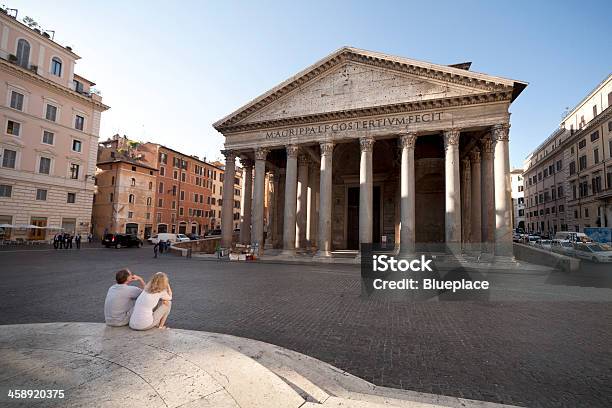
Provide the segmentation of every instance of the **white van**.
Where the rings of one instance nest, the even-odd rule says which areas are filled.
[[[154,235],[147,240],[152,244],[156,244],[162,241],[166,242],[166,241],[170,240],[171,243],[180,242],[181,242],[178,238],[178,234],[170,233],[160,233]]]

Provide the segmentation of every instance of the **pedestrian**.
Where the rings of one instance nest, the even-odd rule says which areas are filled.
[[[169,253],[170,253],[171,243],[172,242],[168,239],[166,242],[165,246],[166,248],[166,252]]]
[[[79,249],[80,249],[81,245],[81,235],[79,234],[78,233],[75,237],[76,248]]]
[[[57,250],[59,246],[59,241],[58,234],[56,233],[53,238],[53,248]]]
[[[65,248],[68,249],[72,249],[73,237],[71,234],[67,233],[66,236],[66,243]]]
[[[89,234],[88,232],[87,240],[88,238],[88,243],[90,243],[91,245],[93,236],[91,232]]]
[[[158,253],[159,247],[160,247],[159,242],[155,244],[153,248],[154,252],[154,258],[157,258],[158,257]]]
[[[158,241],[159,251],[160,255],[163,254],[165,248],[164,247],[164,242],[162,241]]]
[[[59,249],[63,249],[64,247],[64,235],[63,233],[59,233],[58,235],[58,239]]]

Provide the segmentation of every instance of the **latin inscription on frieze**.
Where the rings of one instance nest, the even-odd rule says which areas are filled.
[[[342,132],[360,131],[381,129],[388,128],[395,128],[404,129],[409,125],[420,123],[424,123],[441,121],[443,112],[435,112],[429,113],[365,120],[346,121],[290,128],[279,130],[266,131],[266,139],[275,139],[304,136],[309,136],[331,132],[333,133]]]

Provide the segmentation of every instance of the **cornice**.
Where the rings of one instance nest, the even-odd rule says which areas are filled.
[[[312,79],[321,75],[333,68],[348,61],[361,63],[421,77],[434,79],[448,83],[479,89],[485,92],[510,92],[512,101],[513,97],[514,86],[507,83],[501,83],[502,79],[439,65],[431,64],[390,56],[345,47],[303,71],[274,88],[248,103],[241,108],[213,124],[217,130],[222,131],[235,125],[252,114],[294,90],[301,87]]]
[[[273,128],[287,126],[314,123],[322,121],[354,119],[372,116],[420,111],[424,110],[439,109],[505,101],[510,101],[512,97],[512,90],[507,91],[494,92],[418,101],[395,104],[375,106],[364,108],[327,112],[279,119],[275,120],[232,125],[219,127],[216,129],[225,134],[229,134],[238,132]]]
[[[105,111],[111,108],[110,107],[100,102],[82,95],[66,87],[60,85],[26,69],[0,58],[0,69],[6,72],[14,75],[26,80],[33,81],[38,85],[70,97],[74,99],[78,99],[80,102],[92,105],[100,111]]]

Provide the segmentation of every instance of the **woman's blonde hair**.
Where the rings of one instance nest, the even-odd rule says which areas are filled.
[[[145,290],[149,293],[158,293],[165,290],[169,287],[169,281],[168,277],[165,273],[161,272],[156,272],[147,284]]]

